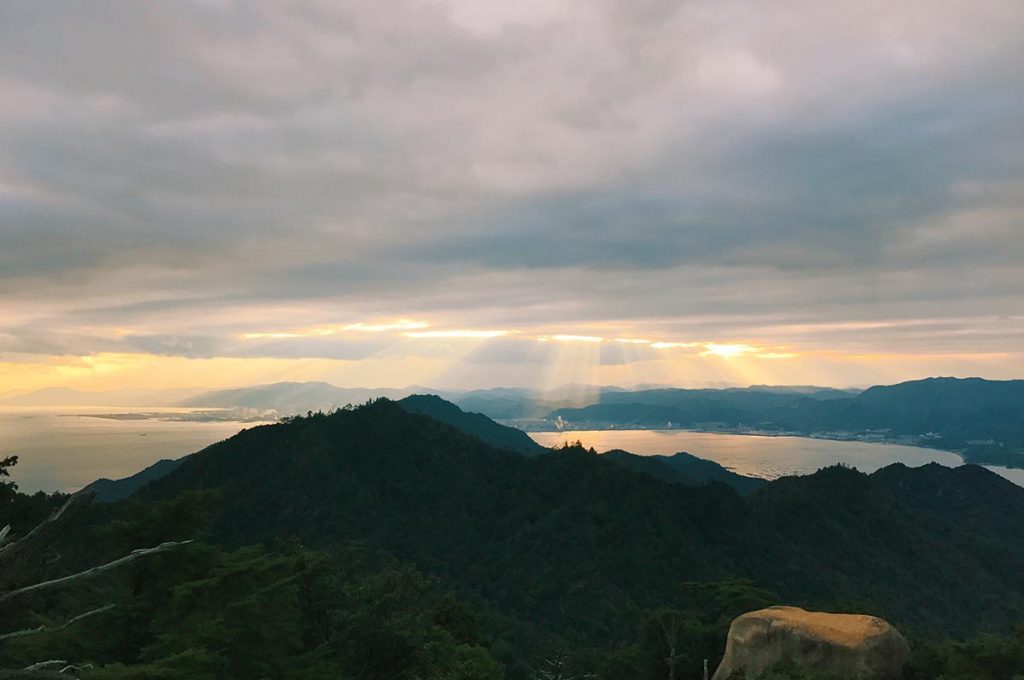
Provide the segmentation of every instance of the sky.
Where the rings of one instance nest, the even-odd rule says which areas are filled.
[[[84,389],[215,387],[290,380],[323,380],[348,386],[549,387],[571,382],[628,385],[788,384],[865,385],[940,375],[1024,378],[1024,5],[1018,0],[703,1],[596,0],[317,2],[15,2],[0,3],[0,395],[56,386]]]

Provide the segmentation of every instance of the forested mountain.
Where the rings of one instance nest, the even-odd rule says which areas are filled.
[[[548,450],[532,439],[523,431],[497,423],[483,414],[464,411],[454,404],[434,395],[410,395],[397,402],[400,407],[409,412],[422,414],[452,426],[497,448],[505,448],[526,455],[536,455]]]
[[[162,459],[131,476],[116,480],[105,478],[98,479],[84,487],[84,491],[94,493],[99,500],[107,502],[122,500],[130,496],[143,486],[149,482],[167,475],[184,461],[185,457],[178,459]]]
[[[552,632],[611,635],[591,608],[608,607],[611,619],[654,605],[681,582],[747,577],[778,593],[784,600],[814,607],[857,600],[906,625],[961,631],[1011,623],[1024,606],[1024,545],[1003,541],[1005,533],[1024,531],[1024,515],[1008,516],[997,509],[1024,502],[1024,490],[982,469],[967,467],[953,474],[965,509],[981,517],[967,528],[926,493],[907,494],[894,487],[894,478],[934,477],[933,467],[905,471],[890,467],[869,476],[840,467],[768,484],[745,500],[723,484],[691,488],[625,472],[619,464],[575,447],[531,459],[498,449],[428,417],[408,413],[391,401],[381,401],[358,409],[254,428],[193,456],[166,477],[144,488],[141,498],[168,500],[185,491],[215,489],[223,496],[215,526],[223,541],[240,544],[293,534],[313,546],[355,540],[384,549],[454,583],[511,615],[550,624]],[[595,598],[585,607],[575,597]]]
[[[635,472],[649,475],[663,481],[679,483],[689,486],[699,486],[713,481],[726,484],[740,494],[745,495],[767,484],[765,479],[740,475],[725,468],[716,462],[700,458],[684,452],[680,452],[670,455],[636,455],[619,449],[603,453],[602,459],[610,460]]]
[[[819,403],[801,408],[787,420],[782,421],[802,428],[887,429],[896,434],[917,434],[934,433],[951,445],[965,445],[970,440],[992,440],[1016,447],[1024,444],[1024,380],[994,381],[977,378],[931,378],[896,385],[872,387],[852,399]]]
[[[647,427],[690,426],[706,423],[742,423],[750,425],[760,423],[770,416],[786,412],[803,403],[847,399],[858,393],[827,388],[771,386],[760,385],[743,388],[701,389],[666,388],[626,391],[618,390],[599,393],[593,404],[577,408],[561,408],[548,413],[546,419],[562,418],[582,427],[589,423],[598,424],[609,423]]]
[[[970,461],[1024,466],[1024,382],[949,378],[931,378],[888,386],[875,386],[855,395],[837,395],[834,390],[809,393],[772,391],[756,388],[741,390],[661,390],[602,394],[600,402],[583,408],[559,409],[549,414],[548,419],[561,417],[575,427],[662,427],[666,426],[753,429],[851,436],[859,434],[889,438],[909,438],[924,444],[962,452]]]
[[[404,410],[425,415],[447,424],[496,448],[505,449],[527,456],[537,455],[549,450],[538,444],[523,431],[500,424],[481,414],[465,412],[457,406],[435,395],[412,395],[396,402]],[[641,456],[622,451],[610,452],[607,458],[631,469],[665,480],[692,486],[698,486],[710,481],[718,481],[730,485],[743,495],[763,485],[764,480],[737,474],[712,461],[699,458],[683,452],[668,456]],[[133,475],[119,480],[99,479],[86,486],[86,490],[95,493],[99,500],[108,502],[127,498],[145,484],[169,473],[185,459],[162,460]]]
[[[931,378],[886,386],[875,386],[862,391],[825,388],[757,385],[745,388],[703,389],[656,388],[635,390],[579,385],[544,393],[521,389],[498,389],[439,393],[465,410],[531,428],[552,429],[557,418],[576,429],[629,428],[692,428],[771,431],[839,437],[897,440],[956,451],[972,462],[1024,467],[1024,380],[996,381],[973,378]],[[209,393],[183,402],[187,406],[273,409],[284,414],[330,409],[379,397],[399,398],[417,392],[437,392],[423,388],[387,389],[346,389],[323,383],[282,383]]]
[[[744,498],[724,483],[689,486],[671,481],[672,456],[640,460],[571,447],[536,456],[522,456],[386,399],[365,406],[255,427],[186,458],[169,474],[142,487],[129,502],[101,506],[61,551],[68,561],[112,547],[201,537],[202,543],[133,570],[127,582],[100,586],[92,600],[124,598],[130,627],[104,618],[93,636],[57,635],[57,642],[100,664],[95,678],[139,678],[188,677],[490,678],[505,677],[533,678],[554,658],[574,672],[597,672],[601,678],[664,678],[663,624],[668,616],[686,653],[674,662],[682,677],[697,676],[703,658],[718,661],[729,619],[747,609],[779,603],[829,610],[865,611],[887,618],[914,638],[1010,630],[1024,610],[1024,490],[983,469],[891,466],[870,475],[838,467],[764,484]],[[937,678],[949,654],[967,654],[973,647],[948,648],[921,641],[918,678]],[[50,647],[18,643],[7,653],[20,662],[52,652]],[[678,476],[695,462],[679,456]],[[1013,659],[1013,645],[998,649]]]

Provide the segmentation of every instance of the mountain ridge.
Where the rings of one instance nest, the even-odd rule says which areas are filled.
[[[500,424],[482,414],[467,412],[436,395],[411,395],[393,403],[407,412],[423,415],[477,438],[495,448],[506,449],[525,456],[535,456],[551,452],[548,448],[537,443],[521,430]],[[749,493],[761,485],[763,480],[737,474],[712,461],[701,459],[683,452],[670,456],[643,456],[617,450],[606,457],[628,468],[641,471],[664,480],[695,486],[714,481],[725,483],[741,493]],[[96,494],[101,501],[111,502],[129,497],[144,485],[169,473],[193,453],[178,459],[159,461],[130,476],[117,480],[99,479],[87,485],[85,489]]]
[[[1024,490],[979,467],[949,473],[977,519],[969,532],[923,495],[901,493],[890,481],[901,469],[891,467],[870,475],[839,467],[767,483],[744,499],[723,483],[689,487],[630,472],[612,460],[576,446],[530,458],[491,446],[448,425],[382,400],[353,410],[252,428],[191,457],[168,475],[140,489],[138,501],[169,499],[189,490],[220,490],[217,530],[225,541],[244,543],[293,534],[315,546],[340,540],[376,545],[490,602],[501,603],[508,588],[538,588],[547,595],[514,606],[514,616],[546,621],[555,628],[582,625],[571,613],[575,581],[607,606],[627,612],[656,605],[658,591],[681,582],[751,576],[787,601],[812,607],[837,606],[854,597],[866,608],[903,625],[958,630],[995,627],[1011,621],[1024,605],[1024,545],[1004,545],[1002,534],[1024,532],[1024,517],[1006,517],[995,503],[978,502],[985,496],[1006,497],[1013,508],[1024,503]],[[927,488],[928,467],[905,472]]]

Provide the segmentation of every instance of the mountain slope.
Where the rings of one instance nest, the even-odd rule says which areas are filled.
[[[454,404],[434,395],[419,395],[409,396],[396,402],[400,407],[409,412],[422,414],[455,427],[463,432],[477,437],[494,447],[507,449],[526,455],[537,455],[548,450],[534,441],[523,431],[497,423],[483,414],[464,411]]]
[[[849,428],[889,428],[898,433],[915,434],[934,432],[959,440],[994,438],[998,440],[1024,441],[1024,380],[1006,381],[991,381],[978,378],[931,378],[888,386],[876,386],[847,401],[832,403],[833,409],[823,411],[834,422]]]
[[[931,378],[886,386],[876,386],[854,395],[833,391],[806,393],[801,391],[757,388],[716,390],[657,390],[603,394],[599,403],[581,408],[562,408],[549,413],[548,418],[562,418],[576,427],[665,427],[668,422],[677,427],[702,427],[773,430],[806,433],[857,433],[893,438],[917,438],[925,445],[958,451],[970,461],[1024,467],[1024,380],[994,381],[977,378]]]
[[[412,395],[398,401],[397,405],[408,412],[421,414],[451,426],[496,448],[509,450],[527,456],[538,455],[549,451],[520,430],[497,423],[482,414],[465,412],[457,406],[435,395]],[[713,462],[682,453],[671,456],[640,456],[620,451],[610,453],[606,458],[632,470],[646,473],[663,480],[694,486],[699,486],[711,481],[718,481],[729,485],[743,495],[763,485],[763,480],[736,474]],[[117,480],[99,479],[84,488],[97,494],[99,500],[109,502],[129,497],[145,484],[169,473],[181,463],[182,459],[162,460],[129,477]]]
[[[1020,602],[1024,588],[1024,573],[1020,572],[1024,543],[1008,541],[1004,530],[1015,534],[1024,528],[1021,516],[1006,519],[1010,526],[999,526],[985,496],[1007,492],[1016,505],[1024,501],[1024,491],[983,468],[967,465],[949,478],[970,509],[988,519],[970,527],[922,494],[909,494],[892,483],[896,475],[922,488],[930,484],[936,465],[915,468],[892,466],[868,475],[840,467],[826,468],[811,476],[781,478],[750,496],[751,511],[803,550],[787,557],[785,570],[778,573],[780,591],[797,589],[818,602],[836,599],[843,606],[876,613],[909,628],[944,628],[946,633],[963,629],[965,608],[972,610],[971,627],[986,628],[1016,617],[1007,609],[1009,601]]]
[[[855,602],[902,625],[960,631],[1014,623],[1024,605],[1024,545],[1002,540],[1024,530],[1024,516],[1003,517],[995,524],[994,510],[979,501],[989,493],[1005,495],[1013,508],[1024,501],[1024,491],[981,469],[955,473],[949,484],[969,483],[964,509],[950,518],[939,504],[893,489],[892,471],[872,477],[838,467],[766,484],[745,500],[721,483],[692,488],[632,473],[610,459],[575,448],[530,458],[491,446],[452,427],[383,400],[357,409],[253,428],[189,458],[177,469],[139,491],[139,500],[169,498],[190,489],[220,489],[216,531],[226,542],[245,543],[292,535],[313,546],[353,541],[393,553],[518,621],[531,621],[547,630],[592,641],[613,639],[616,626],[629,625],[639,611],[678,596],[680,583],[747,577],[776,592],[784,602],[814,608],[844,608]],[[968,531],[957,519],[970,511],[981,517]],[[905,472],[926,488],[929,468]]]
[[[713,461],[702,459],[684,452],[668,455],[637,455],[621,450],[613,450],[601,454],[602,458],[611,460],[633,472],[642,473],[663,481],[679,483],[689,486],[699,486],[712,482],[719,482],[728,485],[741,495],[747,495],[768,483],[765,479],[744,476],[733,472]]]
[[[82,491],[95,493],[97,500],[105,502],[114,502],[128,498],[146,484],[163,477],[176,469],[188,456],[177,459],[162,459],[131,476],[115,480],[107,478],[100,478],[84,487]]]

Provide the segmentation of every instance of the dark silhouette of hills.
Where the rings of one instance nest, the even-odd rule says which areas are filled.
[[[382,397],[399,398],[424,389],[415,387],[405,388],[341,388],[325,382],[283,382],[208,392],[182,401],[180,406],[202,408],[234,408],[273,409],[285,414],[320,410],[327,411],[350,404],[363,403],[369,399]]]
[[[932,432],[957,441],[987,438],[1017,442],[1024,440],[1024,380],[1004,381],[991,381],[978,378],[931,378],[888,386],[873,387],[850,399],[820,403],[800,409],[790,421],[820,427],[841,427],[849,429],[888,429],[899,434],[920,434]]]
[[[685,452],[680,452],[670,455],[637,455],[621,450],[614,450],[602,454],[602,457],[613,461],[631,471],[649,475],[663,481],[679,483],[689,486],[698,486],[713,481],[726,484],[742,495],[746,495],[762,487],[768,482],[764,479],[740,475],[725,468],[716,462],[702,459]]]
[[[549,414],[549,418],[561,417],[571,423],[612,423],[625,426],[664,427],[668,424],[686,427],[709,423],[757,425],[770,422],[801,404],[840,401],[849,397],[848,393],[831,390],[816,390],[768,388],[759,386],[747,388],[713,389],[662,389],[602,394],[598,403],[580,408],[565,408],[556,410]]]
[[[440,392],[423,388],[341,388],[322,382],[272,384],[209,392],[185,400],[179,405],[203,408],[273,409],[282,415],[332,409],[380,397],[397,399],[416,393],[436,393],[466,410],[497,419],[523,421],[526,427],[542,427],[559,417],[578,428],[659,428],[672,427],[745,431],[758,430],[915,443],[959,452],[972,462],[1024,467],[1024,381],[995,381],[976,378],[930,378],[886,386],[875,386],[862,391],[802,386],[757,385],[745,388],[703,389],[652,388],[630,389],[573,384],[548,392],[514,388]],[[16,398],[53,400],[54,394],[39,394]],[[76,395],[61,395],[66,401]]]
[[[177,459],[162,459],[131,476],[115,480],[104,478],[98,479],[84,487],[82,491],[93,492],[98,500],[106,502],[115,502],[129,497],[149,482],[165,476],[178,467],[188,456]]]
[[[952,468],[932,463],[918,468],[910,468],[902,464],[893,464],[877,471],[871,476],[876,483],[890,493],[934,516],[941,516],[954,523],[969,535],[998,534],[1002,542],[1011,545],[1024,545],[1023,525],[1019,518],[1024,517],[1024,494],[1020,494],[1020,487],[1001,477],[993,478],[990,472],[978,466],[968,465]]]
[[[418,413],[451,426],[498,449],[505,449],[529,457],[551,451],[536,442],[523,431],[500,424],[481,414],[465,412],[457,406],[435,395],[412,395],[396,402],[399,407],[411,413]],[[701,459],[686,453],[679,453],[672,456],[640,456],[621,451],[608,454],[608,459],[628,468],[648,474],[664,480],[694,486],[716,481],[727,484],[742,494],[748,493],[764,483],[761,479],[739,475],[712,461]],[[118,480],[99,479],[85,488],[95,493],[100,501],[110,502],[127,498],[144,485],[171,472],[185,459],[162,460],[129,477]]]
[[[669,423],[677,427],[705,427],[713,429],[751,429],[845,436],[868,434],[877,439],[900,439],[960,452],[971,461],[1024,467],[1024,380],[993,381],[976,378],[931,378],[888,386],[875,386],[853,396],[826,390],[816,392],[767,390],[760,388],[713,390],[661,390],[603,394],[599,402],[588,407],[554,410],[548,418],[560,417],[577,427],[664,427]]]
[[[495,447],[508,449],[524,455],[537,455],[549,450],[532,440],[524,431],[499,424],[482,414],[466,412],[454,404],[434,395],[421,395],[410,395],[396,403],[407,412],[422,414],[452,426],[467,434],[474,436]]]
[[[549,390],[541,391],[522,388],[492,388],[463,391],[434,389],[416,386],[401,388],[343,388],[322,382],[284,382],[208,392],[184,400],[178,404],[185,407],[273,409],[282,414],[303,414],[308,411],[329,410],[349,404],[363,403],[369,399],[383,397],[398,399],[417,393],[437,394],[470,412],[479,412],[496,419],[544,418],[553,411],[562,408],[578,408],[608,400],[618,403],[634,400],[627,395],[645,395],[645,401],[657,393],[669,395],[693,392],[711,395],[726,392],[760,392],[792,396],[807,396],[818,399],[846,397],[858,392],[811,386],[778,386],[760,385],[743,388],[688,390],[660,387],[640,387],[629,389],[619,387],[572,384]]]
[[[186,459],[174,471],[140,489],[137,500],[169,499],[195,489],[217,490],[214,533],[230,545],[294,536],[311,547],[354,542],[393,554],[440,578],[501,617],[591,643],[609,638],[642,609],[657,606],[686,582],[746,577],[777,594],[781,601],[807,607],[870,611],[904,626],[953,632],[993,628],[1016,622],[1024,601],[1024,513],[1024,490],[983,469],[970,466],[955,470],[893,466],[869,475],[838,467],[767,483],[744,499],[725,483],[691,487],[666,481],[659,472],[629,470],[650,462],[597,455],[576,446],[531,458],[495,447],[456,428],[385,399],[360,408],[252,428]],[[669,469],[672,457],[665,457],[658,469]]]

